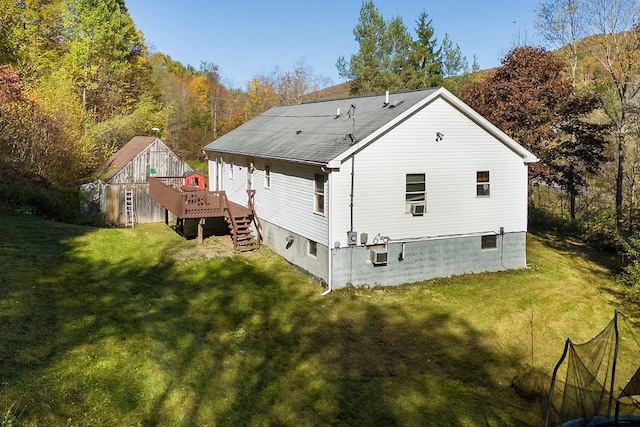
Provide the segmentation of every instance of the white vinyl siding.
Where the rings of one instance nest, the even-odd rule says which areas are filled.
[[[314,187],[314,178],[319,169],[311,166],[275,161],[270,164],[271,189],[263,188],[256,188],[255,200],[257,212],[261,219],[305,237],[316,242],[320,245],[328,246],[328,220],[326,216],[314,213],[315,204]],[[329,191],[327,182],[324,183],[325,193]],[[238,202],[246,205],[246,193],[242,202]],[[328,207],[326,199],[323,206]]]
[[[428,106],[355,155],[353,180],[354,186],[353,227],[355,231],[373,236],[380,233],[393,239],[409,239],[496,232],[502,227],[508,232],[525,231],[527,226],[527,168],[522,159],[494,137],[441,98]],[[329,240],[345,242],[345,237],[341,231],[350,229],[350,214],[351,158],[342,164],[339,172],[332,172],[333,186],[330,203],[334,234]],[[428,213],[421,217],[406,216],[406,175],[424,170],[428,184]],[[477,171],[491,171],[491,197],[476,197]],[[437,131],[445,135],[441,141],[434,141]]]

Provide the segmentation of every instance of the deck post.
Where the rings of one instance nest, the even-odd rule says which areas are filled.
[[[169,213],[168,209],[165,208],[164,210],[165,212],[165,225],[169,225]]]
[[[198,234],[197,238],[198,244],[202,244],[204,239],[204,224],[206,220],[206,218],[200,218],[198,222]]]

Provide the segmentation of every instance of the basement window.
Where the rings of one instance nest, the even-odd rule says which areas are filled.
[[[316,257],[317,255],[317,242],[312,240],[308,240],[308,254],[311,256]]]
[[[481,239],[481,248],[482,250],[491,249],[496,249],[497,247],[497,235],[483,235]]]

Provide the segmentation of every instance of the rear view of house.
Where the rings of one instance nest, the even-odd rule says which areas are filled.
[[[538,159],[445,89],[433,88],[424,90],[345,99],[273,108],[203,148],[209,160],[209,188],[225,192],[230,200],[242,202],[248,189],[255,192],[255,209],[261,219],[263,242],[288,260],[320,280],[330,289],[353,285],[394,285],[450,275],[518,268],[526,266],[527,198],[527,168]]]

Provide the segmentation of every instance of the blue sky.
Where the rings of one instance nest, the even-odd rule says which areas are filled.
[[[168,54],[175,60],[198,68],[202,61],[217,64],[223,82],[232,87],[245,88],[246,82],[256,75],[267,75],[278,67],[281,71],[292,70],[301,60],[316,75],[331,79],[334,84],[342,83],[334,64],[341,55],[348,59],[359,50],[352,31],[358,22],[362,0],[126,0],[126,4],[137,27],[143,31],[147,43],[153,50]],[[398,15],[412,32],[420,12],[426,11],[430,18],[439,43],[447,32],[452,41],[458,44],[470,63],[475,54],[482,69],[500,65],[500,60],[514,45],[537,44],[534,27],[536,0],[439,0],[374,0],[377,9],[387,21]]]

